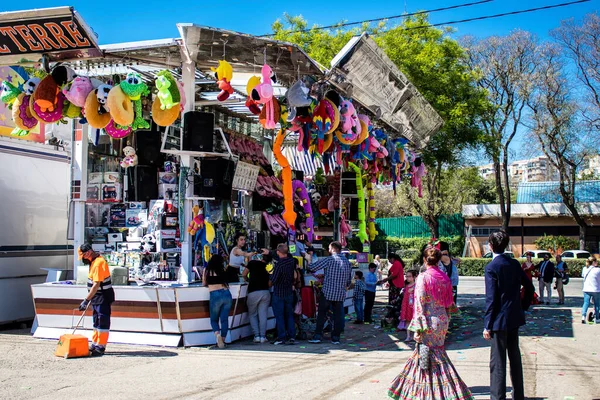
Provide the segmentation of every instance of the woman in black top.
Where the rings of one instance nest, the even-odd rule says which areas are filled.
[[[216,343],[219,348],[225,348],[224,340],[226,339],[228,332],[228,318],[232,303],[232,297],[230,292],[224,267],[224,261],[221,255],[215,254],[210,259],[203,273],[203,284],[208,287],[210,294],[209,309],[211,326],[216,338]]]
[[[266,335],[268,315],[268,309],[271,298],[269,287],[270,275],[266,268],[268,263],[271,262],[271,255],[262,253],[264,254],[258,259],[251,260],[247,265],[243,272],[244,279],[249,282],[247,298],[247,304],[251,326],[254,334],[254,343],[267,343]]]

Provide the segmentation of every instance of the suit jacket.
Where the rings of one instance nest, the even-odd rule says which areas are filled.
[[[540,275],[540,277],[544,282],[548,283],[552,282],[553,279],[555,275],[555,264],[550,261],[548,261],[545,269],[543,275],[544,276]],[[538,269],[541,275],[542,271],[542,267],[546,261],[542,261],[536,268]]]
[[[518,261],[511,258],[505,255],[499,255],[492,260],[485,268],[486,300],[486,310],[484,318],[484,328],[490,331],[507,331],[515,329],[525,324],[525,318],[523,310],[528,308],[534,293],[534,289],[533,285],[522,269]],[[521,298],[521,286],[524,286],[525,291],[523,301]]]

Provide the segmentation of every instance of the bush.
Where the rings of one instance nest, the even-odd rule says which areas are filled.
[[[484,268],[492,259],[476,258],[462,258],[459,267],[459,275],[464,276],[484,276]],[[585,265],[585,260],[581,259],[576,259],[574,260],[569,260],[565,261],[569,269],[569,277],[581,277],[581,272]],[[536,265],[543,261],[543,259],[533,259],[532,262]],[[525,258],[516,259],[521,264],[525,262]]]
[[[555,252],[558,250],[568,250],[579,249],[579,242],[578,240],[562,236],[546,235],[537,239],[534,242],[538,250],[545,250]]]
[[[400,251],[415,251],[420,252],[423,247],[430,241],[430,238],[425,237],[405,238],[388,237],[380,240],[375,240],[371,245],[373,255],[374,254],[380,254],[385,256],[386,242],[389,252],[397,253]],[[452,237],[441,237],[440,240],[449,243],[450,251],[453,256],[459,256],[462,254],[464,247],[464,237],[460,236],[454,236]]]

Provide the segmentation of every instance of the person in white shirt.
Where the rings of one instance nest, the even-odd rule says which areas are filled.
[[[590,266],[585,268],[582,274],[584,280],[583,287],[584,300],[582,310],[582,323],[585,325],[587,316],[587,321],[592,322],[595,315],[595,323],[600,325],[600,268],[598,265],[598,261],[594,258]],[[590,315],[587,315],[589,306],[592,299],[594,303],[594,314],[590,310]]]

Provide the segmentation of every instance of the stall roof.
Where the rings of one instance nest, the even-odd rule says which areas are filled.
[[[435,110],[425,99],[417,89],[387,56],[383,50],[365,33],[350,40],[332,61],[331,70],[328,74],[329,82],[345,93],[367,109],[383,122],[408,140],[419,149],[426,146],[430,137],[438,131],[443,124],[443,120]]]
[[[0,12],[0,28],[3,32],[0,36],[0,66],[37,64],[44,55],[50,61],[56,61],[94,57],[100,55],[95,34],[73,7],[56,7],[50,8],[8,12]]]
[[[299,76],[304,74],[321,76],[323,72],[317,63],[313,60],[301,49],[297,45],[293,44],[231,31],[189,24],[178,24],[184,47],[184,56],[196,62],[198,67],[202,70],[213,66],[216,60],[225,59],[232,65],[234,72],[254,72],[265,63],[271,66],[277,73],[277,78],[285,85],[291,85]]]

